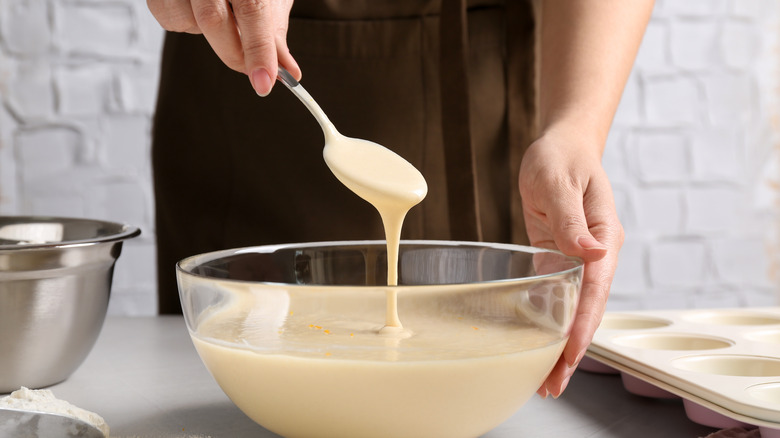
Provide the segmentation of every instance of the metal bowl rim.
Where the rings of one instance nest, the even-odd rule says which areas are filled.
[[[121,231],[117,233],[86,239],[71,240],[47,243],[18,245],[10,244],[0,244],[0,251],[9,251],[7,252],[46,249],[58,249],[63,248],[121,241],[136,237],[141,234],[140,228],[128,224],[103,220],[85,218],[50,216],[1,215],[0,220],[5,220],[9,219],[21,224],[26,223],[38,223],[43,222],[54,223],[77,222],[88,222],[107,225],[120,229]]]

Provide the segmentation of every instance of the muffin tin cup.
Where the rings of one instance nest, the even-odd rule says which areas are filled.
[[[579,369],[593,373],[602,374],[620,374],[620,371],[616,369],[590,357],[586,355],[579,363],[578,368]]]
[[[587,357],[596,363],[589,368],[613,369],[619,372],[628,391],[646,397],[665,398],[682,397],[688,417],[696,422],[718,428],[758,426],[762,428],[762,436],[780,437],[780,307],[767,308],[755,308],[607,313],[588,350]]]
[[[729,416],[720,413],[707,407],[688,399],[683,399],[683,403],[686,414],[688,418],[697,423],[715,428],[724,429],[739,427],[750,428],[752,425],[735,419]]]
[[[620,373],[622,382],[626,390],[630,393],[646,397],[668,399],[675,399],[680,397],[655,385],[649,383],[626,372]]]

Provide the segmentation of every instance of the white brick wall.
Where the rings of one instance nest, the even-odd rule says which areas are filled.
[[[623,309],[776,305],[779,300],[776,275],[778,254],[778,134],[775,120],[780,110],[776,80],[780,58],[778,54],[778,3],[771,0],[659,0],[656,6],[633,72],[611,132],[604,160],[615,190],[618,207],[627,235],[608,307],[612,310]]]
[[[615,309],[765,305],[778,303],[776,272],[780,250],[777,192],[780,182],[777,128],[772,124],[778,113],[778,9],[775,0],[659,0],[609,137],[603,162],[613,183],[618,210],[627,233],[609,307]],[[153,205],[149,158],[149,135],[157,83],[162,32],[143,2],[135,0],[0,0],[0,214],[40,214],[94,217],[131,223],[142,228],[143,236],[128,242],[117,266],[110,312],[117,314],[151,314],[155,313]]]
[[[0,214],[36,214],[90,217],[130,223],[143,229],[142,237],[127,241],[117,267],[109,311],[120,314],[154,314],[156,310],[155,287],[153,205],[149,157],[150,127],[157,86],[162,31],[147,10],[145,2],[134,0],[0,0]]]

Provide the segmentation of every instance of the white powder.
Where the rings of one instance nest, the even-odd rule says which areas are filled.
[[[33,390],[23,387],[7,396],[0,399],[0,407],[5,407],[20,410],[27,410],[58,414],[67,416],[81,420],[95,426],[107,437],[109,437],[109,427],[101,416],[94,413],[75,406],[65,401],[57,399],[50,390]]]

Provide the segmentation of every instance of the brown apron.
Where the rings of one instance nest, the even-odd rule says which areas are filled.
[[[465,0],[367,1],[298,0],[292,8],[287,44],[305,74],[301,81],[343,135],[372,140],[396,151],[423,172],[430,189],[425,200],[409,212],[401,236],[406,239],[443,239],[527,243],[517,185],[520,160],[533,135],[533,21],[530,3],[511,0],[505,5],[493,1],[469,2],[468,9]],[[266,99],[255,95],[246,76],[224,67],[202,36],[168,33],[165,41],[152,151],[155,190],[159,313],[180,313],[174,267],[183,257],[214,250],[272,243],[385,238],[377,211],[337,181],[322,160],[323,135],[318,124],[299,101],[279,84]]]

